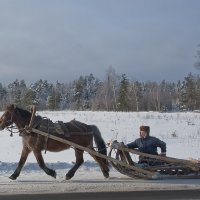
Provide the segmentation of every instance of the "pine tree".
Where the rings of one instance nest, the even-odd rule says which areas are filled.
[[[46,109],[48,107],[47,103],[48,105],[48,98],[49,96],[52,92],[53,88],[53,84],[50,84],[46,81],[48,80],[44,80],[40,79],[41,80],[34,82],[36,83],[31,84],[30,89],[35,93],[33,102],[34,100],[35,105],[37,105],[37,109],[42,110]]]
[[[56,110],[56,105],[55,100],[56,102],[55,97],[55,92],[54,89],[51,95],[50,94],[47,101],[48,103],[47,102],[48,106],[48,109],[51,110]]]
[[[198,109],[199,111],[200,107],[200,77],[198,76],[197,75],[196,84],[196,105],[195,109]]]
[[[129,106],[128,101],[128,93],[129,81],[127,79],[125,74],[122,74],[120,85],[119,91],[118,104],[118,110],[121,111],[128,111],[129,109],[128,104]]]
[[[99,80],[94,77],[93,74],[88,75],[90,76],[86,76],[84,77],[83,92],[82,99],[83,105],[83,109],[86,110],[91,109],[92,107],[92,100],[96,97],[99,86]]]
[[[21,93],[20,89],[17,89],[14,94],[14,104],[18,106],[21,106]]]
[[[80,76],[80,77],[77,82],[76,80],[74,83],[74,94],[73,96],[75,104],[75,109],[79,110],[83,110],[83,105],[84,105],[83,101],[84,93],[85,84],[85,80],[83,76]]]
[[[5,104],[6,106],[7,100],[7,96],[8,96],[6,88],[2,86],[2,83],[0,83],[0,109],[1,111],[4,107]]]
[[[24,107],[28,107],[33,105],[37,105],[36,101],[35,103],[35,98],[36,94],[35,91],[31,90],[33,89],[28,89],[24,96],[23,95],[22,102],[22,106]]]
[[[185,76],[185,80],[182,83],[181,93],[179,94],[181,94],[180,99],[180,104],[183,109],[191,110],[195,109],[196,105],[197,95],[197,93],[195,85],[196,85],[194,77],[191,73],[186,77]]]
[[[51,110],[60,110],[61,95],[60,94],[54,87],[53,90],[51,94],[50,96],[49,94],[48,101],[48,109]]]

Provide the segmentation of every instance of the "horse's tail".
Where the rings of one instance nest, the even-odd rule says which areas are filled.
[[[97,126],[93,125],[91,125],[91,127],[93,131],[94,140],[96,145],[98,149],[98,152],[104,155],[107,155],[107,152],[106,145],[101,135],[100,131]],[[95,160],[99,163],[104,176],[104,177],[108,178],[109,176],[109,164],[108,160],[103,158],[97,157]]]
[[[102,155],[107,155],[107,151],[105,142],[102,137],[100,131],[97,126],[93,125],[91,125],[92,131],[93,131],[94,139],[96,145],[99,153],[104,154]]]

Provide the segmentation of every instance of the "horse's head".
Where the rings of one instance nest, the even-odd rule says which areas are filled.
[[[8,127],[14,123],[17,127],[19,130],[19,128],[23,128],[30,123],[31,113],[28,111],[20,108],[12,104],[8,106],[7,106],[6,110],[0,118],[0,130],[2,130],[7,127]]]
[[[15,112],[16,107],[12,104],[8,106],[7,106],[5,111],[1,117],[0,118],[0,130],[2,130],[7,127],[11,125],[14,121],[13,122],[15,115],[16,110]]]

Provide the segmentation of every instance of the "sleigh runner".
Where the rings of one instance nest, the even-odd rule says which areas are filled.
[[[192,161],[161,156],[142,153],[135,150],[129,149],[122,143],[115,141],[110,144],[110,150],[107,156],[106,151],[106,147],[104,142],[97,127],[93,125],[89,125],[73,120],[67,123],[60,122],[54,123],[47,119],[35,115],[36,111],[34,106],[32,113],[10,106],[1,118],[1,129],[8,126],[13,123],[16,124],[24,141],[29,138],[35,141],[34,145],[32,147],[39,165],[48,175],[56,177],[55,171],[46,167],[41,154],[39,151],[44,150],[50,150],[53,143],[56,143],[56,151],[66,149],[72,146],[78,156],[74,166],[66,175],[66,179],[70,179],[83,162],[82,155],[84,151],[88,152],[99,164],[104,176],[107,178],[109,175],[108,163],[110,163],[116,170],[125,175],[134,178],[151,179],[155,180],[159,179],[200,178],[200,163]],[[19,175],[21,170],[25,162],[26,158],[21,157],[20,161],[17,168],[10,178],[15,180]],[[141,156],[147,160],[145,165],[138,164],[137,161],[133,160],[131,156]],[[20,112],[28,114],[28,119],[24,118],[27,122],[19,123],[19,119],[17,122],[17,114],[20,118]],[[97,143],[98,151],[94,150],[91,143],[94,136],[98,142]],[[86,137],[88,145],[82,142]],[[82,140],[77,142],[77,137]],[[42,142],[42,146],[36,146]],[[23,150],[21,155],[23,157]],[[22,125],[25,123],[28,125]]]

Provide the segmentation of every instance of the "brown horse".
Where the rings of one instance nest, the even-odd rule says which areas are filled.
[[[47,150],[53,152],[57,152],[65,150],[70,148],[70,145],[68,145],[52,139],[46,137],[33,132],[29,134],[23,134],[22,130],[23,130],[25,126],[29,125],[30,120],[32,115],[32,113],[26,110],[19,108],[12,104],[8,106],[3,114],[0,119],[0,130],[3,130],[5,128],[9,128],[14,123],[18,129],[22,137],[23,145],[20,159],[17,167],[13,174],[8,178],[15,180],[19,175],[25,163],[30,152],[33,152],[36,159],[39,165],[45,172],[47,174],[55,178],[56,178],[56,172],[53,170],[48,168],[45,163],[43,159],[42,152],[43,150]],[[90,149],[94,150],[93,145],[93,137],[99,152],[105,155],[107,154],[105,143],[101,136],[99,129],[94,125],[88,125],[84,124],[84,129],[80,131],[80,134],[74,134],[71,131],[70,135],[66,139],[81,146],[90,148]],[[75,165],[70,169],[66,175],[66,179],[71,179],[74,175],[77,170],[81,165],[84,162],[83,157],[83,152],[85,151],[75,148],[74,147],[76,159]],[[99,164],[104,177],[109,178],[109,168],[108,163],[105,159],[98,157],[94,155],[91,155],[97,162]],[[87,130],[90,134],[85,134],[85,126]],[[36,115],[35,119],[39,117],[40,118],[42,117]],[[36,129],[41,125],[38,123]],[[65,125],[68,123],[62,123]]]

